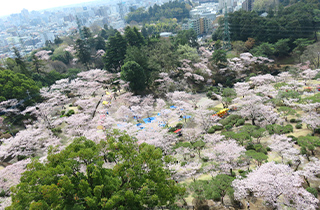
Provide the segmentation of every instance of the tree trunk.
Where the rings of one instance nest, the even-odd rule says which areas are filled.
[[[255,125],[255,119],[253,117],[252,121],[252,125]]]
[[[310,187],[310,183],[309,182],[305,176],[303,176],[303,177],[306,182],[308,186],[309,187]]]
[[[299,166],[300,166],[301,162],[299,159],[298,164],[295,169],[294,171],[297,171]]]

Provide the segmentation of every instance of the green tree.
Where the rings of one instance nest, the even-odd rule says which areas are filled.
[[[76,51],[76,55],[80,62],[84,64],[87,68],[89,71],[89,64],[91,60],[90,48],[89,47],[84,40],[78,39],[76,41],[76,45],[75,47]]]
[[[170,172],[163,166],[173,160],[169,157],[163,157],[162,151],[150,145],[144,144],[138,146],[135,139],[125,134],[115,132],[107,134],[106,141],[101,141],[99,145],[83,137],[75,139],[72,143],[59,153],[56,153],[51,149],[47,158],[47,162],[43,164],[37,160],[33,160],[28,166],[28,170],[24,172],[18,185],[13,188],[12,201],[12,205],[7,209],[124,209],[141,209],[164,205],[173,205],[176,195],[184,192],[184,189],[176,185],[175,181],[170,178]],[[114,162],[113,168],[107,168],[102,165],[108,162]]]
[[[179,60],[187,59],[193,61],[191,62],[195,62],[199,61],[199,56],[197,51],[196,48],[193,48],[188,45],[178,45],[177,51],[179,58]]]
[[[24,74],[16,73],[10,70],[3,70],[1,71],[0,72],[0,101],[4,101],[10,99],[22,99],[26,98],[28,92],[34,99],[35,97],[39,95],[39,88],[33,80],[25,76]]]
[[[141,32],[143,36],[145,39],[148,38],[148,33],[145,26],[143,26],[143,29],[142,27]]]
[[[179,31],[177,35],[173,38],[174,40],[174,45],[176,46],[180,45],[184,45],[188,44],[191,47],[197,47],[198,45],[197,40],[197,36],[196,32],[192,29],[188,29],[190,30],[185,30]]]
[[[25,76],[30,76],[30,73],[28,69],[27,68],[27,64],[23,59],[20,53],[17,48],[13,47],[14,53],[16,57],[14,58],[16,59],[14,59],[17,65],[18,67],[19,65],[20,71],[21,73],[27,75]]]
[[[128,26],[125,29],[125,38],[127,42],[128,45],[131,46],[141,47],[144,43],[144,41],[143,37],[139,31],[138,31],[136,27],[132,28]]]
[[[231,198],[232,197],[233,191],[232,185],[231,187],[232,181],[236,178],[227,175],[225,174],[219,174],[211,180],[209,181],[205,181],[199,180],[190,184],[189,186],[193,191],[194,193],[194,197],[196,197],[201,200],[206,199],[212,199],[216,201],[220,200],[223,205],[224,203],[224,198],[227,193]]]
[[[135,93],[137,93],[145,90],[146,86],[146,78],[145,73],[143,69],[139,64],[134,61],[127,61],[121,68],[121,78],[126,81],[130,82],[129,85],[130,89]]]
[[[254,150],[247,150],[245,153],[248,157],[252,159],[256,162],[257,166],[261,166],[262,163],[268,159],[268,156],[261,152],[257,152]]]
[[[106,48],[106,52],[103,58],[104,59],[105,67],[108,71],[113,72],[119,72],[121,69],[121,67],[124,63],[124,61],[126,53],[127,46],[126,41],[122,35],[118,32],[116,32],[115,36],[113,36],[109,37]]]
[[[316,136],[302,136],[298,137],[298,144],[301,148],[301,154],[305,154],[307,156],[308,160],[311,155],[314,156],[315,154],[314,152],[316,148],[320,146],[320,138]]]
[[[32,56],[32,62],[34,70],[39,74],[40,73],[40,69],[44,66],[43,61],[39,60],[37,56],[34,54]]]
[[[157,75],[157,73],[156,69],[153,69],[151,64],[150,66],[149,58],[147,55],[148,52],[146,47],[144,46],[140,48],[133,46],[134,47],[129,46],[127,49],[125,63],[129,61],[134,61],[140,65],[143,69],[145,74],[146,79],[146,83],[147,87],[150,87],[151,86],[154,79]]]
[[[253,48],[250,52],[255,56],[260,56],[269,57],[275,54],[275,49],[273,44],[267,43],[265,42],[260,45]]]
[[[289,54],[290,50],[289,43],[289,39],[281,39],[279,40],[274,44],[275,52],[276,55],[282,57],[280,56],[285,56]]]
[[[101,36],[97,36],[99,37],[96,37],[94,41],[95,41],[95,50],[99,50],[101,49],[105,51],[106,49],[106,43],[103,37]]]
[[[235,41],[233,42],[232,43],[232,47],[235,52],[236,50],[236,52],[238,55],[244,52],[248,51],[248,50],[245,45],[245,42],[241,41]]]
[[[178,59],[178,54],[176,53],[174,48],[170,40],[165,40],[167,39],[160,40],[156,38],[154,40],[150,37],[150,42],[146,52],[149,58],[148,63],[149,61],[149,67],[153,69],[155,69],[159,72],[168,72],[173,69],[177,67],[179,62]]]
[[[297,39],[292,43],[296,45],[296,46],[293,50],[293,52],[292,50],[293,55],[297,56],[299,60],[300,63],[301,61],[301,56],[306,49],[307,46],[313,43],[313,41],[305,38],[299,38]]]
[[[60,37],[56,36],[58,37],[55,37],[54,42],[54,44],[58,45],[63,43],[63,41]]]
[[[73,58],[72,54],[70,52],[58,49],[56,49],[53,54],[50,58],[52,58],[50,59],[54,61],[56,60],[60,61],[67,65],[69,65]]]
[[[225,65],[223,64],[227,62],[226,51],[221,49],[217,49],[219,50],[215,50],[212,55],[212,60],[214,64],[219,65]]]
[[[221,101],[223,105],[224,108],[228,108],[228,107],[232,102],[232,100],[236,97],[236,93],[234,89],[232,88],[224,88],[222,94],[222,101]]]

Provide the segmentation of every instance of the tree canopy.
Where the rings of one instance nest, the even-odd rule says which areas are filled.
[[[13,71],[9,70],[4,70],[0,71],[0,101],[4,101],[10,99],[22,99],[26,98],[28,92],[31,95],[38,95],[39,93],[39,88],[33,80],[20,73],[14,73]]]
[[[49,149],[49,154],[45,163],[41,163],[37,160],[33,160],[28,166],[28,170],[22,175],[20,184],[13,188],[12,201],[12,205],[7,209],[24,209],[28,208],[33,209],[141,209],[170,204],[174,202],[176,195],[184,192],[184,188],[177,186],[175,181],[171,179],[169,170],[164,168],[165,164],[172,161],[169,156],[163,157],[161,150],[144,143],[140,145],[136,144],[136,139],[117,131],[113,131],[107,135],[106,141],[102,141],[98,144],[83,137],[77,138],[72,143],[59,153],[55,153],[54,149]],[[113,165],[113,167],[105,167],[105,164]]]
[[[148,9],[148,11],[147,11],[143,8],[139,8],[136,10],[129,13],[125,18],[127,23],[130,23],[131,21],[142,22],[155,21],[159,20],[163,17],[168,18],[175,18],[179,20],[181,20],[185,18],[189,18],[189,10],[186,6],[186,3],[182,2],[175,0],[177,1],[172,1],[165,3],[164,4],[160,6],[156,4]]]

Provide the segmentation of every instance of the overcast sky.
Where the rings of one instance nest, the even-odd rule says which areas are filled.
[[[79,3],[92,1],[94,0],[4,0],[6,1],[1,0],[0,9],[0,17],[2,16],[9,15],[13,13],[20,13],[23,8],[24,8],[30,11],[35,10],[39,10],[62,6]]]

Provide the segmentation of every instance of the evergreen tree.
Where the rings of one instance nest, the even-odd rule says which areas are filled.
[[[13,46],[14,53],[16,57],[15,60],[16,64],[19,66],[20,70],[21,73],[27,75],[25,76],[30,76],[30,72],[28,71],[26,62],[23,59],[18,49],[14,47]]]
[[[142,27],[141,32],[144,38],[146,39],[148,37],[148,33],[146,28],[144,25],[143,28]]]
[[[76,55],[80,62],[84,64],[87,68],[88,70],[89,68],[89,64],[91,60],[90,48],[86,45],[85,41],[80,39],[77,39],[76,42],[76,48],[75,46],[76,51]]]
[[[103,58],[104,59],[105,67],[108,71],[113,72],[118,72],[121,70],[121,66],[123,65],[126,53],[127,45],[126,41],[122,35],[118,32],[116,32],[115,36],[113,36],[109,37],[106,47],[106,52]]]
[[[121,78],[126,81],[130,82],[129,85],[130,89],[135,93],[137,93],[145,90],[146,86],[146,78],[145,73],[143,69],[139,64],[134,61],[127,61],[121,68]]]

